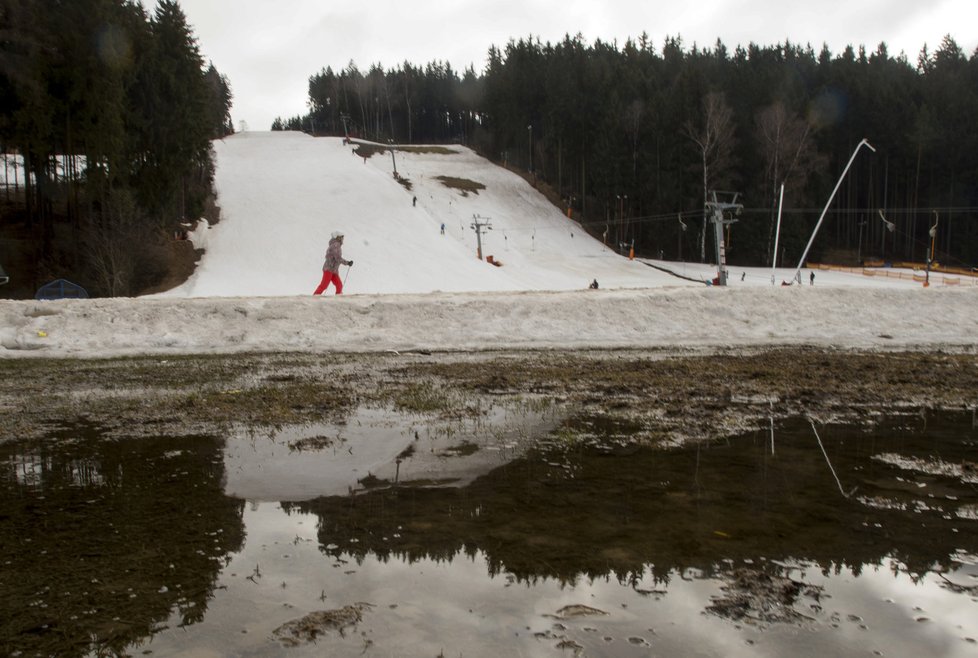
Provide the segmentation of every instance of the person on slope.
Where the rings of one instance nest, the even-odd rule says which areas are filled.
[[[344,237],[342,232],[333,232],[325,255],[322,279],[319,285],[316,289],[313,294],[318,295],[322,294],[331,282],[334,284],[337,295],[342,294],[343,284],[338,272],[339,267],[342,263],[343,265],[352,266],[353,260],[348,261],[342,258],[342,246]]]

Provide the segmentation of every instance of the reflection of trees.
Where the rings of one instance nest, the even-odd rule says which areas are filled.
[[[968,433],[935,434],[932,420],[929,433],[894,436],[892,432],[875,435],[836,428],[821,429],[826,448],[847,488],[859,485],[857,496],[843,498],[806,423],[778,431],[776,455],[770,455],[770,438],[766,432],[712,445],[672,450],[645,449],[618,458],[588,446],[534,453],[501,467],[461,489],[399,487],[291,505],[320,517],[320,542],[339,547],[328,551],[361,559],[370,552],[380,558],[450,560],[459,555],[485,554],[490,575],[509,572],[521,580],[614,577],[627,584],[650,572],[657,581],[691,569],[709,576],[724,569],[724,560],[812,561],[829,569],[860,569],[894,556],[911,572],[924,573],[938,565],[951,569],[954,549],[975,550],[977,534],[955,534],[954,529],[971,523],[936,510],[913,513],[914,501],[928,496],[894,467],[869,460],[874,452],[894,448],[926,454],[938,449],[946,460],[964,452],[959,439]],[[948,478],[939,487],[962,504],[975,500],[974,488]],[[874,509],[864,504],[864,496],[905,501],[904,509]]]
[[[25,655],[86,655],[92,647],[117,653],[138,639],[146,637],[177,608],[185,625],[201,620],[225,556],[243,544],[242,502],[224,496],[222,443],[212,438],[141,439],[122,442],[100,441],[92,428],[74,428],[46,442],[4,447],[0,453],[0,542],[4,547],[0,578],[4,594],[0,612],[0,648],[5,656],[18,649]]]

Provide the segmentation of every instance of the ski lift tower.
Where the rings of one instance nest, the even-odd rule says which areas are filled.
[[[717,282],[721,286],[727,286],[727,273],[725,259],[724,227],[738,221],[731,215],[740,215],[743,205],[736,202],[740,193],[710,191],[709,200],[705,204],[705,209],[715,229],[716,258],[718,270]]]
[[[484,231],[493,230],[489,218],[475,214],[473,217],[473,221],[470,227],[475,231],[477,239],[477,256],[479,260],[483,260],[481,236]]]

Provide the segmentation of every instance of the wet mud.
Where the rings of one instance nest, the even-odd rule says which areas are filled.
[[[486,405],[499,401],[566,405],[589,413],[605,426],[623,425],[642,441],[682,441],[717,437],[760,426],[773,417],[811,416],[823,420],[842,418],[868,422],[888,409],[975,409],[978,405],[978,356],[968,353],[862,352],[799,348],[688,352],[662,351],[566,351],[405,354],[262,354],[155,357],[96,360],[0,360],[0,441],[41,436],[62,424],[87,420],[121,436],[218,434],[235,424],[268,426],[341,419],[364,404],[389,406],[398,410],[457,418],[478,416]]]
[[[6,655],[499,655],[716,655],[797,654],[802,647],[814,655],[969,655],[976,645],[978,610],[978,358],[969,354],[827,352],[803,349],[729,353],[587,352],[361,355],[282,355],[0,362],[0,543],[5,547],[0,572],[0,651]]]

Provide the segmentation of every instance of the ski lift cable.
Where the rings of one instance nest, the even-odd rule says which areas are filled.
[[[598,220],[579,222],[581,228],[599,228],[612,222],[620,226],[627,226],[634,229],[635,225],[675,221],[677,216],[681,214],[683,220],[694,220],[701,219],[706,213],[702,210],[690,210],[679,213],[673,212],[633,217],[621,220]],[[968,213],[973,212],[978,212],[978,207],[962,206],[960,207],[923,208],[889,208],[886,212],[890,214],[907,215],[924,212]],[[512,233],[538,230],[543,231],[565,231],[564,227],[544,226],[530,226],[532,227],[514,228],[509,229]],[[865,208],[834,209],[832,213],[848,215],[873,213],[872,209]],[[783,208],[783,214],[814,214],[822,211],[812,208]],[[746,214],[770,213],[770,208],[745,208],[741,211]],[[895,227],[892,232],[906,235],[906,233]]]
[[[960,206],[956,207],[929,207],[907,208],[887,208],[885,213],[897,215],[909,215],[923,213],[928,214],[933,212],[962,214],[971,213],[978,213],[978,206]],[[877,212],[878,208],[863,208],[847,208],[833,209],[829,213],[839,215],[872,214]],[[798,207],[796,208],[784,208],[783,213],[788,214],[816,214],[822,211],[816,208]],[[746,207],[742,209],[744,213],[770,213],[772,208]]]
[[[640,224],[676,221],[677,212],[670,212],[661,214],[641,216],[620,220],[597,220],[580,222],[576,223],[583,228],[599,228],[611,223],[629,226]],[[560,231],[567,230],[565,226],[527,226],[529,227],[507,228],[510,232],[545,231],[555,230]],[[684,220],[693,220],[702,218],[706,213],[702,210],[682,211],[681,215]]]
[[[891,222],[884,217],[882,221],[886,222],[887,231],[893,235],[894,239],[901,237],[909,240],[914,245],[928,251],[930,247],[929,239],[922,239],[906,231],[902,230],[893,222]],[[970,264],[945,252],[944,263],[951,262],[961,267],[970,268]]]

